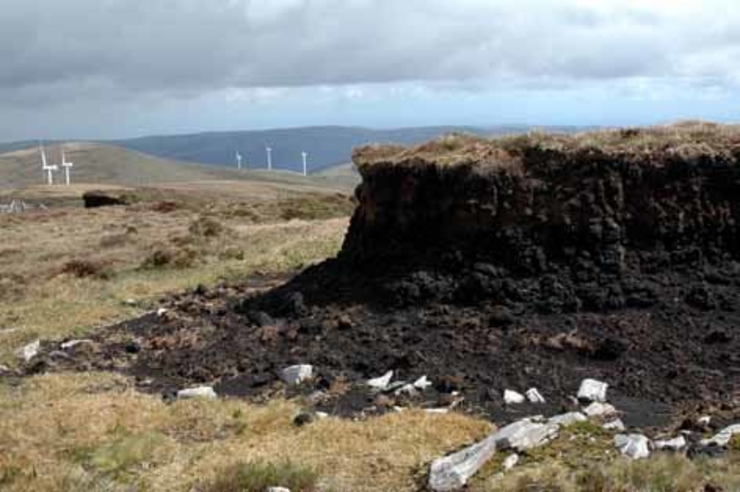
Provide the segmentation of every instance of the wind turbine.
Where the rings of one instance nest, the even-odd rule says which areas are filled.
[[[50,165],[48,164],[43,144],[40,144],[40,150],[42,162],[42,170],[47,173],[47,181],[48,185],[53,185],[53,172],[55,172],[59,169],[57,165]]]
[[[271,171],[272,169],[272,148],[268,146],[266,148],[267,155],[267,159],[268,171]]]
[[[308,156],[307,152],[303,151],[302,153],[303,171],[303,176],[307,176],[307,156]]]
[[[65,154],[63,150],[62,152],[62,162],[61,166],[65,168],[65,172],[66,184],[68,187],[71,183],[70,176],[70,172],[71,168],[75,165],[71,162],[67,162]]]
[[[236,153],[236,157],[238,169],[241,170],[242,168],[242,156],[237,149]]]

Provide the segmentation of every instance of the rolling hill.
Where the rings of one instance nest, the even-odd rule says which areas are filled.
[[[350,176],[315,176],[304,177],[291,172],[240,171],[222,167],[206,166],[160,158],[109,144],[70,142],[71,143],[47,145],[46,150],[50,163],[60,162],[62,146],[68,159],[74,163],[73,174],[75,183],[88,183],[127,186],[206,181],[251,181],[296,186],[322,187],[350,191],[358,180]],[[0,188],[19,188],[46,183],[40,166],[39,151],[37,147],[0,154]],[[60,183],[63,178],[62,172],[58,172],[55,179]]]

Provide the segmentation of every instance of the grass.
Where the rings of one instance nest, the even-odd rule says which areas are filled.
[[[318,479],[317,473],[310,468],[296,465],[288,461],[277,464],[261,462],[237,463],[221,470],[213,480],[199,487],[204,492],[264,492],[270,487],[284,487],[293,492],[315,492]]]

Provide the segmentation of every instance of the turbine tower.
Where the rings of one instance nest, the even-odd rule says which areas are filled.
[[[42,170],[47,173],[47,185],[53,185],[53,172],[58,170],[58,165],[50,165],[48,164],[43,144],[40,144],[40,149],[42,164]]]
[[[268,171],[271,171],[272,169],[272,148],[268,146],[266,147],[267,157],[267,161]]]
[[[68,187],[71,183],[70,175],[71,173],[71,169],[74,165],[73,163],[66,160],[66,156],[63,150],[62,153],[62,167],[66,168],[65,169],[65,172],[66,184]]]
[[[242,156],[238,150],[236,152],[236,156],[237,166],[240,171],[242,168]]]
[[[307,159],[308,155],[307,152],[303,151],[302,153],[303,171],[303,176],[307,176]]]

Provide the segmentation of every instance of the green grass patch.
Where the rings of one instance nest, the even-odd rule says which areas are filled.
[[[261,462],[250,462],[248,463],[237,463],[224,469],[211,481],[202,485],[197,489],[206,492],[263,492],[269,488],[278,486],[287,488],[293,492],[312,492],[317,490],[318,475],[313,469],[287,462],[277,464]]]

